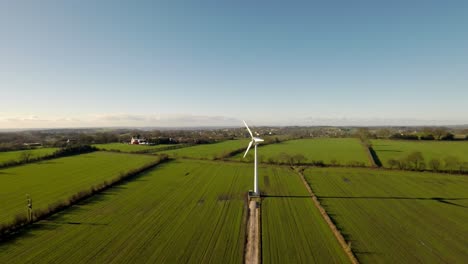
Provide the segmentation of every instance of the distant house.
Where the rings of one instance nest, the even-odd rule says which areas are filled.
[[[133,137],[132,136],[130,144],[148,144],[147,140],[145,138]]]
[[[65,142],[68,144],[76,143],[77,141],[77,139],[70,138]]]
[[[40,143],[24,143],[24,146],[29,147],[39,147],[43,145]]]

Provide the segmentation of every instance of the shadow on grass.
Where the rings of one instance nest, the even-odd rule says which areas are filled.
[[[309,198],[310,200],[311,196],[307,195],[263,195],[260,197],[265,198]]]
[[[382,149],[384,150],[380,149],[382,150],[376,150],[379,152],[396,152],[394,153],[404,152],[400,150],[394,150],[388,149],[390,150],[386,150]]]
[[[317,196],[317,198],[322,199],[362,199],[367,200],[365,199],[372,200],[417,200],[436,201],[442,203],[460,207],[467,208],[468,208],[468,206],[461,205],[450,201],[464,200],[468,200],[468,198],[453,198],[431,197],[397,197],[399,196],[391,197],[393,196],[388,197],[368,196]]]

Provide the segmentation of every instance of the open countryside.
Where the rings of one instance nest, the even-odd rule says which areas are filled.
[[[468,264],[468,1],[195,1],[61,1],[44,0],[38,1],[0,1],[0,246],[0,264],[141,264],[377,264]]]
[[[18,214],[25,214],[25,189],[32,198],[37,211],[67,199],[74,194],[119,177],[127,171],[134,170],[159,160],[161,154],[170,156],[172,161],[161,163],[129,180],[77,202],[27,227],[0,243],[0,260],[12,260],[18,262],[40,258],[43,263],[70,260],[85,260],[92,256],[97,262],[126,262],[131,259],[140,262],[242,263],[244,258],[247,216],[246,191],[251,189],[251,165],[238,159],[249,141],[241,139],[205,144],[148,154],[114,153],[112,149],[16,166],[0,170],[2,194],[2,223],[7,226]],[[467,217],[468,197],[464,197],[468,184],[465,176],[400,170],[389,171],[372,168],[356,168],[346,163],[359,157],[362,162],[369,158],[361,141],[353,138],[335,139],[320,139],[289,140],[261,146],[258,150],[263,160],[273,153],[286,149],[291,156],[299,154],[328,162],[321,168],[308,163],[260,166],[261,206],[261,258],[264,263],[352,263],[346,254],[347,247],[342,247],[314,203],[305,186],[310,185],[328,215],[348,242],[353,255],[362,263],[427,261],[437,259],[442,262],[451,262],[468,258],[464,249],[468,227],[464,221]],[[331,162],[318,153],[330,153],[328,157],[335,156],[340,162]],[[64,241],[70,246],[57,251],[56,247]],[[134,241],[130,247],[117,241]],[[71,253],[77,246],[82,247],[78,253]],[[301,181],[301,173],[305,175],[306,185]],[[450,142],[461,147],[465,142]],[[83,246],[82,240],[93,242]],[[216,225],[206,224],[214,220]],[[447,228],[434,228],[441,225]]]

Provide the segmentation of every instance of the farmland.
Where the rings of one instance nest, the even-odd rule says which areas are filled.
[[[172,150],[162,151],[157,153],[162,153],[167,154],[172,157],[179,158],[191,158],[202,159],[213,160],[217,158],[227,157],[229,153],[238,150],[242,150],[246,148],[248,144],[249,140],[228,140],[219,143],[205,144],[184,148]]]
[[[35,159],[50,155],[52,155],[55,151],[59,150],[56,148],[39,148],[35,149],[27,150],[14,151],[0,152],[0,165],[13,161],[16,162],[20,161],[27,153],[29,155],[28,159]]]
[[[276,144],[265,145],[265,146],[260,145],[259,154],[260,159],[267,162],[273,162],[288,163],[287,158],[284,154],[291,156],[297,155],[299,154],[305,157],[304,163],[309,163],[315,161],[322,161],[326,164],[349,165],[357,162],[366,165],[370,165],[368,156],[364,148],[358,140],[353,138],[318,138],[316,139],[309,139],[291,140]],[[242,152],[231,159],[242,161],[251,161],[253,158],[253,152],[250,152],[245,159],[242,158],[243,154]]]
[[[426,163],[426,168],[430,159],[439,159],[442,164],[447,157],[453,161],[458,159],[459,163],[468,162],[468,142],[464,141],[459,142],[441,141],[431,141],[387,140],[372,140],[373,147],[384,167],[389,167],[389,159],[401,159],[406,157],[411,153],[417,151],[421,152]],[[443,163],[441,169],[455,169],[456,164],[446,167],[445,167]]]
[[[283,170],[268,170],[262,166],[263,176],[260,183],[266,195],[262,203],[262,254],[264,263],[349,263],[346,255],[319,212],[314,206],[311,198],[304,185],[300,180],[298,175],[291,171]]]
[[[101,150],[112,151],[129,152],[127,153],[138,152],[149,152],[170,147],[176,147],[179,145],[171,144],[149,145],[125,144],[127,143],[108,143],[106,144],[98,144],[92,145],[95,147]]]
[[[468,178],[461,176],[429,173],[375,170],[359,168],[310,168],[305,171],[307,180],[324,207],[332,217],[344,234],[352,243],[352,248],[360,261],[366,263],[451,263],[466,262],[468,255],[466,248],[468,241],[468,198],[466,190],[468,189]]]
[[[21,237],[0,245],[0,263],[22,262],[61,263],[67,262],[122,263],[242,263],[245,232],[245,224],[243,224],[245,191],[251,182],[250,166],[242,164],[219,164],[203,161],[173,161],[161,165],[131,181],[107,190],[46,220],[40,221],[24,232]]]
[[[155,157],[142,155],[133,155],[116,153],[97,152],[93,153],[56,159],[0,170],[0,214],[0,223],[10,222],[16,214],[26,214],[26,194],[31,195],[35,209],[47,208],[51,204],[64,200],[76,193],[83,190],[87,190],[92,186],[117,177],[122,173],[138,168],[150,163],[156,159]]]

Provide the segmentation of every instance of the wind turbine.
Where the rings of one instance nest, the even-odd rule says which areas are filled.
[[[254,137],[246,122],[244,121],[243,121],[252,139],[249,144],[247,149],[243,157],[245,158],[248,152],[252,145],[253,143],[255,149],[254,156],[254,194],[259,196],[260,194],[258,188],[258,184],[257,165],[257,146],[259,143],[264,141],[263,139],[256,137]]]

